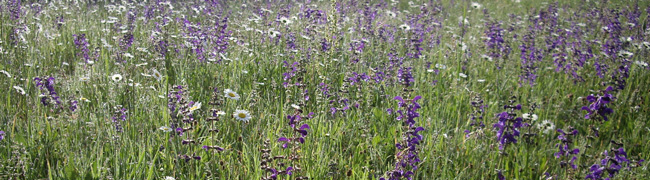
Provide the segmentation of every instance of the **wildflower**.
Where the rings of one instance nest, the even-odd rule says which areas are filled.
[[[0,140],[3,140],[4,138],[5,132],[4,131],[0,131]]]
[[[153,71],[153,74],[152,74],[155,79],[159,81],[163,80],[162,79],[162,74],[158,71],[155,69],[151,70]]]
[[[639,66],[644,67],[648,67],[648,63],[641,61],[635,61],[634,63]]]
[[[459,76],[463,78],[467,78],[468,76],[467,75],[463,73],[459,73]]]
[[[123,76],[119,74],[115,74],[111,76],[111,78],[114,82],[118,82],[122,80],[123,78]]]
[[[240,96],[234,91],[230,89],[225,89],[224,92],[226,97],[230,99],[237,100],[239,100]]]
[[[481,4],[474,2],[472,2],[471,5],[472,8],[477,9],[479,9],[483,6]]]
[[[278,31],[273,30],[269,30],[268,34],[270,38],[280,37],[278,36],[280,36],[280,32]]]
[[[203,103],[197,102],[199,103],[195,103],[190,107],[189,111],[190,109],[190,113],[194,112],[196,110],[200,109],[202,104]]]
[[[399,26],[399,28],[405,31],[408,31],[412,28],[410,26],[406,24],[403,24]]]
[[[173,130],[169,127],[165,126],[162,126],[158,129],[161,130],[164,132],[170,132]]]
[[[532,114],[532,115],[528,113],[524,113],[523,115],[522,113],[522,117],[525,119],[528,119],[534,121],[535,121],[539,118],[538,117],[536,114]]]
[[[301,107],[295,104],[291,104],[291,107],[295,108],[293,109],[298,109],[299,111],[300,108]]]
[[[80,76],[79,81],[83,82],[87,82],[91,80],[90,79],[89,77],[81,77]]]
[[[223,111],[216,111],[215,114],[215,116],[221,116],[227,114]]]
[[[394,18],[397,16],[394,12],[390,11],[388,11],[385,13],[389,16],[387,17]]]
[[[166,180],[177,180],[175,178],[170,176],[167,176],[163,179]]]
[[[13,77],[8,73],[8,72],[4,70],[0,70],[0,74],[1,73],[5,75],[9,78]]]
[[[233,117],[235,117],[235,119],[245,122],[248,122],[251,118],[251,116],[249,112],[245,110],[236,110],[234,114],[233,113]]]
[[[543,120],[539,125],[538,123],[537,128],[545,134],[549,134],[550,132],[554,131],[555,127],[555,126],[552,122],[548,120]]]
[[[436,63],[435,68],[439,69],[443,69],[443,70],[447,68],[447,66],[443,64],[437,64]]]
[[[26,95],[26,93],[24,89],[18,86],[13,86],[13,87],[18,93],[22,95]]]
[[[279,20],[279,22],[284,23],[282,24],[288,25],[294,22],[289,19],[285,17],[281,17]]]

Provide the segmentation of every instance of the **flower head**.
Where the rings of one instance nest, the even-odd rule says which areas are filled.
[[[202,105],[202,103],[198,102],[196,103],[195,103],[191,106],[189,110],[190,110],[191,113],[195,111],[196,110],[200,109]]]
[[[237,100],[239,100],[240,96],[234,91],[230,89],[225,89],[224,92],[226,97],[230,99]]]
[[[162,126],[158,129],[161,130],[164,132],[170,132],[173,130],[169,127],[165,126]]]
[[[13,87],[18,93],[22,95],[26,95],[26,93],[24,89],[18,86],[13,86]]]
[[[539,124],[537,124],[537,128],[545,134],[549,134],[549,133],[554,131],[555,130],[555,126],[552,122],[548,120],[544,120]]]
[[[152,77],[153,76],[156,80],[161,81],[163,77],[161,73],[155,69],[151,70],[153,71]]]
[[[399,26],[399,28],[405,31],[408,31],[412,28],[410,26],[406,24],[403,24]]]
[[[249,112],[245,110],[236,110],[234,114],[233,115],[234,118],[241,121],[246,122],[248,122],[251,118],[251,116]]]
[[[122,80],[123,78],[123,76],[119,74],[115,74],[111,76],[111,78],[114,82],[118,82]]]

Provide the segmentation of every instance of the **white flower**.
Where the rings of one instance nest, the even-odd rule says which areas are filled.
[[[226,97],[230,99],[237,100],[239,100],[240,97],[236,92],[231,90],[232,89],[225,89],[224,92]]]
[[[8,73],[8,72],[4,70],[0,70],[0,74],[1,73],[5,75],[9,78],[13,77]]]
[[[472,8],[477,9],[479,9],[483,6],[481,4],[474,2],[472,2],[471,5]]]
[[[295,104],[291,104],[291,108],[292,107],[296,109],[301,109],[300,106],[299,106]]]
[[[88,99],[84,97],[82,97],[78,100],[83,101],[87,103],[89,103],[92,102]]]
[[[162,126],[158,129],[161,130],[164,132],[171,132],[172,130],[170,127]],[[166,179],[170,178],[168,177],[164,178]]]
[[[79,81],[83,82],[87,82],[91,80],[90,79],[89,77],[81,77],[80,76]]]
[[[459,76],[463,78],[467,78],[468,76],[467,75],[463,73],[459,73]]]
[[[487,81],[484,79],[478,79],[477,81],[482,83],[483,82]]]
[[[442,69],[443,69],[443,70],[447,68],[446,65],[442,64],[437,64],[436,63],[435,68]]]
[[[273,30],[269,30],[268,33],[269,37],[274,38],[274,37],[278,37],[281,33],[278,31]]]
[[[427,72],[435,72],[435,70],[433,69],[427,69]]]
[[[198,102],[195,103],[191,106],[189,110],[190,110],[190,113],[194,112],[196,110],[200,109],[202,105],[202,103]]]
[[[528,113],[525,113],[522,115],[524,119],[529,119],[533,121],[535,121],[539,118],[538,117],[536,114],[532,114],[532,115]]]
[[[115,74],[111,76],[111,78],[114,82],[118,82],[122,80],[123,78],[123,76],[119,74]]]
[[[13,87],[19,94],[24,95],[26,94],[25,90],[22,88],[18,86],[13,86]]]
[[[544,120],[543,122],[537,125],[537,128],[541,130],[544,134],[548,134],[553,131],[555,130],[555,125],[551,122],[548,120]]]
[[[161,81],[162,79],[162,74],[158,71],[155,69],[151,70],[153,71],[153,76],[156,80]]]
[[[399,26],[399,28],[405,31],[408,31],[412,28],[410,26],[406,24],[403,24]]]
[[[490,61],[490,62],[493,61],[492,57],[488,56],[484,54],[480,56],[482,57],[481,58],[485,60]]]
[[[643,67],[647,67],[648,65],[648,63],[641,61],[635,61],[635,64],[640,66]]]
[[[166,180],[177,180],[175,178],[170,176],[167,176],[163,179]]]
[[[292,23],[293,23],[293,21],[285,17],[281,17],[279,20],[280,22],[286,25],[288,25]]]
[[[248,122],[251,118],[251,116],[249,112],[245,110],[236,110],[234,114],[233,113],[233,117],[235,117],[235,119],[245,122]]]
[[[388,11],[385,13],[389,16],[387,17],[394,18],[397,16],[394,12],[390,11]]]
[[[217,116],[221,116],[227,114],[223,111],[218,111],[215,113]]]

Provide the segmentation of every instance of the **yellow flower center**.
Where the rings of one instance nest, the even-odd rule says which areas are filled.
[[[235,94],[231,92],[232,93],[228,93],[228,96],[232,97],[236,97],[236,95]]]
[[[244,113],[239,113],[238,116],[240,118],[246,118],[246,114]]]

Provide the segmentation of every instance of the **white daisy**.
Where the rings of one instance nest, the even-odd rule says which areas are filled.
[[[538,117],[536,114],[532,114],[532,115],[528,113],[525,113],[522,115],[524,119],[529,119],[533,121],[535,121],[539,118]]]
[[[246,122],[248,122],[251,118],[251,116],[249,112],[245,110],[236,110],[234,114],[233,115],[234,118],[241,121]]]
[[[24,95],[26,94],[25,90],[22,88],[18,86],[13,86],[13,87],[19,94]]]
[[[158,129],[161,130],[164,132],[171,132],[172,130],[170,127],[162,126]]]
[[[385,13],[389,16],[387,17],[394,18],[397,16],[394,12],[390,11],[388,11]]]
[[[155,69],[152,70],[153,72],[152,76],[156,79],[156,80],[161,81],[163,76],[162,75],[160,72]]]
[[[118,82],[122,80],[123,78],[123,76],[119,74],[115,74],[111,76],[111,78],[114,82]]]
[[[643,67],[647,67],[648,65],[648,63],[641,61],[635,61],[635,64],[640,66]]]
[[[447,68],[447,66],[443,64],[435,64],[435,68],[442,69],[443,70]]]
[[[544,120],[543,122],[537,125],[537,128],[541,130],[544,134],[548,134],[553,131],[555,130],[555,126],[552,122],[548,120]]]
[[[477,9],[479,9],[483,6],[481,4],[474,2],[472,2],[471,5],[472,8]]]
[[[403,24],[399,26],[399,28],[405,31],[408,31],[412,28],[410,26],[406,24]]]
[[[288,25],[292,23],[293,21],[285,17],[281,17],[279,20],[279,22],[284,23],[282,24]]]
[[[4,70],[0,70],[0,74],[1,73],[5,75],[9,78],[13,77],[8,73],[8,72]]]
[[[240,96],[234,91],[230,89],[225,89],[224,92],[226,97],[230,99],[237,100],[239,100]]]
[[[89,103],[92,102],[88,99],[84,97],[82,97],[78,100],[83,101],[87,103]]]
[[[91,80],[90,79],[89,77],[81,77],[80,76],[79,81],[83,82],[87,82]]]
[[[202,105],[202,103],[198,102],[195,103],[191,106],[189,110],[190,110],[190,113],[194,112],[196,110],[200,109]]]

